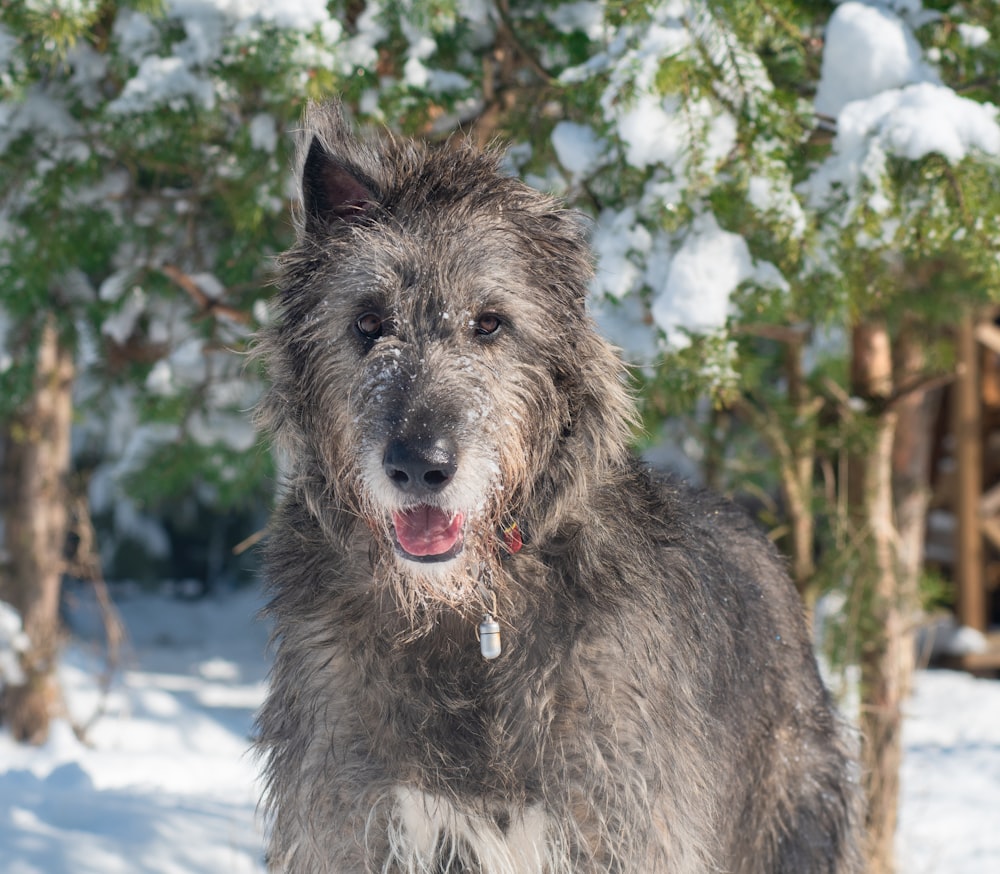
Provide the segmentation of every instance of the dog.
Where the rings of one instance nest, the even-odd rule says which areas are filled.
[[[744,515],[722,500],[651,473],[628,451],[636,417],[623,365],[588,316],[586,300],[592,265],[582,220],[557,202],[504,173],[499,153],[455,144],[433,147],[392,137],[357,138],[339,105],[311,106],[301,135],[296,243],[280,260],[275,319],[257,341],[270,383],[256,415],[284,455],[287,478],[264,553],[276,650],[269,692],[257,719],[256,745],[262,760],[270,871],[286,874],[571,874],[766,874],[845,874],[859,870],[857,772],[849,743],[817,671],[800,603],[777,552]]]

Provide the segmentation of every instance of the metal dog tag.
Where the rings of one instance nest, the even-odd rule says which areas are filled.
[[[491,614],[486,614],[479,627],[479,636],[481,652],[482,656],[488,660],[494,659],[501,654],[500,627],[498,623]]]

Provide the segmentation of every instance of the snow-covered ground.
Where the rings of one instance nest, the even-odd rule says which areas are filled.
[[[1000,870],[1000,681],[978,679],[956,672],[926,671],[918,675],[915,692],[907,710],[909,717],[904,729],[905,750],[902,777],[902,798],[900,832],[898,842],[901,863],[899,874],[997,874]]]
[[[267,629],[253,619],[259,604],[251,591],[192,602],[138,593],[118,599],[130,636],[129,654],[103,706],[104,714],[88,729],[86,743],[78,741],[66,720],[56,724],[50,741],[41,748],[22,747],[0,732],[0,873],[20,874],[262,874],[260,829],[256,817],[255,763],[248,751],[253,714],[264,693]],[[921,672],[906,726],[900,837],[900,874],[997,874],[1000,863],[1000,683],[948,672]],[[99,648],[89,640],[97,621],[84,609],[72,614],[78,631],[64,654],[61,671],[73,720],[86,723],[101,705],[99,677],[103,665]]]
[[[253,874],[263,871],[261,834],[256,819],[255,763],[248,749],[254,713],[265,692],[267,630],[253,618],[260,606],[252,592],[193,602],[166,596],[138,595],[117,598],[130,640],[124,664],[103,704],[99,686],[104,660],[100,648],[87,639],[98,620],[87,609],[72,616],[85,635],[73,638],[62,659],[61,674],[73,722],[86,724],[103,705],[104,713],[87,731],[86,742],[78,741],[67,720],[57,723],[47,744],[37,749],[16,745],[7,732],[0,733],[0,872],[6,874]]]

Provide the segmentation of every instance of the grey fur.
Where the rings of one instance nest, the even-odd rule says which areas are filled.
[[[272,384],[258,415],[289,459],[290,476],[265,553],[277,650],[270,692],[258,718],[258,748],[264,759],[270,871],[303,874],[362,872],[729,874],[843,874],[858,871],[856,773],[813,658],[799,602],[776,551],[737,510],[713,497],[654,477],[625,448],[634,418],[619,360],[594,329],[584,307],[591,262],[580,223],[553,201],[499,172],[499,157],[460,146],[435,149],[387,137],[365,143],[353,137],[337,106],[319,106],[307,113],[299,166],[304,188],[297,243],[282,259],[278,317],[259,340]],[[406,553],[392,517],[418,504],[440,524],[463,525],[458,556],[423,562]],[[495,662],[482,659],[475,639],[478,622],[495,609],[505,650]],[[521,551],[500,532],[513,521],[526,535]],[[391,445],[400,446],[405,470],[399,475]]]

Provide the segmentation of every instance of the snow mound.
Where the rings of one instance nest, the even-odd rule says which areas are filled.
[[[907,25],[889,10],[857,2],[844,2],[834,11],[827,25],[820,80],[815,99],[815,105],[818,112],[835,117],[849,102],[874,96],[883,91],[923,81],[938,81],[934,71],[923,62],[921,47]]]

